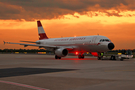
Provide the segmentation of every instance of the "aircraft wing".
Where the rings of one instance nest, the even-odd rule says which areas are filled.
[[[40,44],[31,44],[19,43],[8,42],[4,42],[4,44],[13,44],[24,45],[24,47],[31,46],[44,47],[53,48],[57,48],[57,46],[53,46]]]
[[[24,45],[24,47],[31,46],[41,47],[46,48],[56,48],[54,49],[61,48],[65,48],[69,50],[71,50],[77,47],[75,46],[59,46],[51,45],[39,44],[31,44],[19,43],[7,42],[3,41],[5,45],[6,44],[13,44]]]

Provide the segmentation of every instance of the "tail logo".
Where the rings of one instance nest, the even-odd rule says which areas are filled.
[[[44,30],[40,21],[37,21],[38,28],[39,40],[45,39],[49,39],[48,38]]]

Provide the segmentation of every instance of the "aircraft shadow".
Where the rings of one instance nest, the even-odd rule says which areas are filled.
[[[18,67],[20,68],[14,68],[0,69],[0,78],[5,77],[19,76],[27,75],[38,74],[47,73],[58,72],[71,71],[76,70],[74,69],[59,69],[45,68],[24,68]]]

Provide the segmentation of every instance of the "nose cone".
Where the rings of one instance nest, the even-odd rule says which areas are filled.
[[[113,48],[115,47],[113,43],[109,43],[108,46],[109,50],[115,49]]]

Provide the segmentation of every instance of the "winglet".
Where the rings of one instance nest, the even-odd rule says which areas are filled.
[[[8,44],[10,44],[10,42],[7,42],[3,41],[5,46],[6,42]]]
[[[4,43],[5,46],[5,41],[3,41]]]

